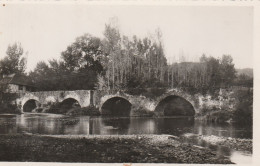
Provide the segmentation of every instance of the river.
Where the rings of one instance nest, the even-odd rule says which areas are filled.
[[[193,117],[166,117],[162,118],[140,117],[100,117],[78,116],[74,117],[62,115],[42,113],[42,114],[25,113],[20,115],[0,115],[0,134],[26,133],[60,135],[109,135],[142,134],[169,134],[177,136],[187,133],[192,133],[202,135],[212,135],[224,137],[241,138],[245,138],[252,139],[252,127],[243,125],[243,126],[232,124],[205,123],[200,121],[196,121]],[[231,161],[238,163],[248,162],[251,161],[252,155],[241,151],[235,151],[226,147],[216,147],[211,150],[213,150],[230,157]]]

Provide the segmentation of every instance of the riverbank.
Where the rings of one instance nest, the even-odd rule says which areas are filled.
[[[204,147],[206,143],[207,145],[212,147],[215,146],[220,146],[227,147],[233,150],[242,151],[247,153],[252,154],[253,149],[253,145],[252,140],[253,139],[230,138],[232,137],[223,137],[212,135],[206,136],[208,135],[200,135],[191,133],[187,133],[183,135],[182,134],[181,138],[184,139],[189,142],[192,142],[199,145],[204,144]]]
[[[42,135],[20,134],[14,135],[1,135],[0,140],[0,157],[1,161],[14,161],[59,162],[67,162],[114,163],[130,162],[131,163],[199,163],[230,164],[231,162],[227,157],[221,156],[207,148],[203,148],[187,143],[182,142],[179,137],[167,135],[120,135],[108,136],[96,135],[86,136],[80,135],[76,136],[54,135]]]

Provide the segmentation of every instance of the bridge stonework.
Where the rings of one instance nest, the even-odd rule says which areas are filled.
[[[18,106],[19,104],[22,110],[24,105],[27,101],[32,100],[36,100],[40,105],[44,105],[49,103],[50,102],[61,102],[67,99],[71,98],[77,100],[81,107],[86,107],[90,105],[90,98],[91,92],[88,90],[78,90],[74,91],[50,91],[32,92],[20,93],[19,96],[20,97],[16,99],[16,103],[18,103]]]
[[[128,100],[132,104],[132,108],[138,108],[142,107],[149,111],[154,111],[159,102],[165,98],[172,95],[184,98],[186,100],[191,103],[196,113],[199,108],[199,106],[196,101],[197,101],[196,97],[177,89],[167,90],[164,94],[151,98],[145,97],[141,95],[131,95],[123,91],[113,90],[86,90],[64,91],[48,91],[34,92],[30,92],[20,93],[18,99],[17,97],[16,102],[22,110],[25,103],[30,100],[36,100],[42,106],[51,102],[61,102],[66,99],[71,98],[77,100],[81,107],[93,106],[97,108],[101,111],[102,105],[108,100],[115,97],[119,97]]]

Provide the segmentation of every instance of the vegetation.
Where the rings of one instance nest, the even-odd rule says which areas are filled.
[[[241,90],[236,92],[235,94],[237,98],[238,101],[234,112],[233,113],[233,120],[242,124],[251,124],[252,126],[253,120],[253,91],[249,89],[243,91]]]
[[[1,91],[0,94],[0,102],[1,100],[0,107],[0,114],[3,113],[13,113],[18,114],[16,113],[21,113],[21,111],[18,107],[16,103],[13,102],[16,98],[17,97],[16,94],[5,93]]]
[[[128,93],[134,95],[142,95],[151,98],[162,94],[168,89],[177,87],[188,91],[192,94],[198,94],[198,93],[215,95],[215,92],[221,87],[225,88],[233,86],[240,86],[253,87],[253,77],[249,70],[243,73],[240,69],[238,74],[235,68],[231,55],[222,55],[221,59],[203,54],[200,58],[200,62],[189,62],[183,53],[181,54],[178,62],[168,63],[165,54],[163,40],[163,36],[159,28],[152,34],[147,37],[141,38],[135,35],[131,37],[123,35],[119,30],[118,22],[114,17],[109,23],[105,25],[103,38],[96,37],[89,34],[85,34],[76,38],[74,42],[67,47],[61,54],[60,60],[52,59],[47,62],[39,62],[34,70],[27,74],[35,84],[38,89],[43,91],[60,90],[99,89],[105,90],[110,89],[123,89]],[[25,75],[26,63],[26,59],[24,56],[24,51],[20,43],[15,43],[7,48],[7,56],[0,60],[0,73],[1,77],[8,74],[18,73]],[[252,112],[252,94],[248,93],[247,100],[241,100],[234,115],[236,120],[242,120],[239,115],[251,116]],[[206,115],[217,121],[227,119],[221,117],[229,117],[229,114],[219,110],[213,113],[211,109],[205,108],[200,115]],[[11,99],[4,95],[12,95],[2,93],[1,103],[7,104],[11,105]],[[42,111],[55,112],[61,107],[58,105],[53,105],[47,110]],[[3,105],[3,110],[8,107]],[[65,111],[59,110],[61,114]]]
[[[26,58],[22,55],[24,55],[24,51],[20,43],[14,43],[13,45],[9,45],[6,52],[7,56],[6,56],[1,60],[0,61],[0,77],[3,78],[3,75],[7,75],[16,73],[19,74],[25,74],[26,64]]]
[[[212,122],[218,122],[223,123],[221,122],[226,122],[232,118],[232,113],[226,110],[208,110],[204,116],[201,118],[205,121]]]
[[[14,43],[13,45],[9,45],[6,52],[7,55],[1,60],[0,61],[0,78],[2,79],[4,75],[15,74],[25,74],[26,64],[26,58],[23,56],[24,52],[22,47],[20,43]],[[19,113],[21,112],[16,103],[14,102],[17,96],[17,94],[11,93],[7,93],[8,89],[9,89],[8,85],[1,81],[0,86],[0,113]]]
[[[250,83],[241,81],[246,79],[241,74],[237,77],[232,58],[230,55],[224,55],[220,58],[215,58],[210,56],[202,55],[199,62],[188,62],[183,54],[181,54],[178,63],[167,64],[167,60],[165,56],[161,30],[157,29],[156,32],[148,37],[140,38],[136,36],[129,37],[122,34],[118,28],[117,21],[112,19],[109,24],[105,24],[104,38],[100,38],[87,34],[77,37],[75,41],[62,52],[60,61],[50,59],[49,63],[39,62],[34,70],[29,75],[36,84],[39,90],[65,90],[88,89],[124,89],[128,90],[132,89],[155,88],[171,88],[178,87],[187,88],[191,91],[205,93],[210,90],[214,91],[215,88],[232,86],[239,82],[242,85],[251,86]]]
[[[95,116],[99,116],[100,114],[99,110],[97,108],[92,106],[87,106],[89,107],[77,108],[73,108],[69,110],[66,114],[67,115],[75,115],[73,116],[80,115]]]

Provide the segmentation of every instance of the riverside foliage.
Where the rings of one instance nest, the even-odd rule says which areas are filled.
[[[225,87],[233,85],[237,78],[242,79],[246,77],[237,77],[232,58],[230,55],[224,55],[220,58],[215,58],[210,56],[202,55],[199,62],[189,62],[184,55],[180,55],[179,62],[168,63],[165,54],[161,30],[156,30],[155,34],[148,37],[141,38],[136,36],[129,37],[122,34],[119,30],[117,24],[111,22],[105,26],[104,37],[100,38],[87,34],[77,37],[75,41],[62,52],[60,60],[49,60],[49,62],[39,62],[36,67],[29,75],[39,89],[37,90],[65,90],[88,89],[118,89],[163,88],[187,87],[201,91],[206,91],[215,87]]]
[[[231,55],[224,55],[220,58],[217,58],[203,54],[198,62],[190,62],[183,53],[179,55],[179,60],[171,63],[167,62],[164,49],[163,38],[162,32],[158,29],[151,35],[142,38],[135,35],[131,37],[123,35],[119,30],[116,19],[105,25],[104,33],[104,37],[96,37],[90,34],[85,34],[76,38],[74,42],[71,44],[62,52],[59,60],[53,59],[46,62],[42,61],[37,64],[35,69],[29,73],[25,73],[26,64],[26,60],[23,49],[19,42],[9,46],[6,52],[7,56],[0,60],[0,76],[16,73],[23,74],[29,76],[36,87],[38,91],[96,89],[123,89],[131,93],[140,93],[146,89],[152,88],[162,89],[175,88],[175,87],[187,89],[191,93],[203,93],[214,92],[221,87],[229,87],[234,85],[252,87],[253,85],[253,78],[243,74],[237,74]],[[248,108],[243,105],[250,105],[251,101],[246,103],[242,102],[239,108]],[[2,100],[1,103],[11,103]],[[242,114],[244,109],[238,109]],[[6,99],[8,97],[1,97]]]

